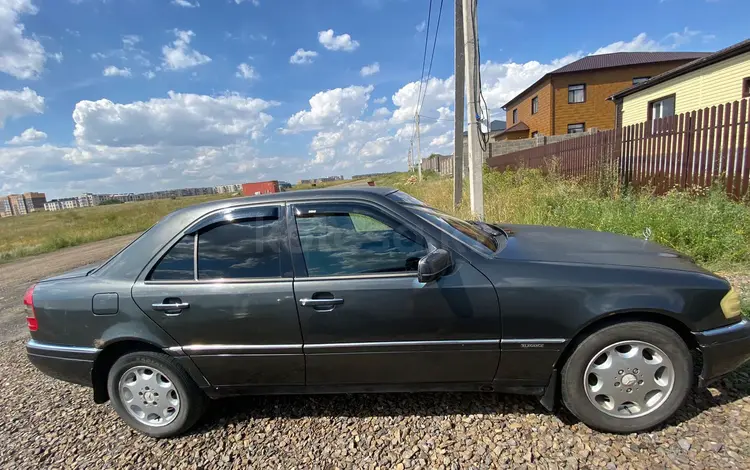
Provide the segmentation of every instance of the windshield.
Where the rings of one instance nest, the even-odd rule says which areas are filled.
[[[497,240],[489,233],[482,230],[478,224],[460,219],[435,209],[427,207],[423,205],[408,205],[418,215],[424,219],[436,225],[455,238],[472,247],[482,252],[494,253],[498,248]]]

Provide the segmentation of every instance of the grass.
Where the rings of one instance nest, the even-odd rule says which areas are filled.
[[[485,219],[494,222],[553,225],[606,231],[641,237],[646,226],[652,230],[652,240],[689,255],[711,269],[726,271],[746,270],[750,263],[750,209],[747,204],[730,201],[719,188],[701,192],[673,192],[656,198],[646,191],[634,192],[621,191],[611,180],[587,184],[561,178],[553,171],[545,174],[538,170],[522,169],[502,173],[489,171],[484,174],[485,204]],[[200,202],[224,197],[224,194],[133,203],[37,214],[0,219],[0,262],[144,230],[173,210]],[[442,210],[452,212],[452,180],[426,170],[422,182],[415,182],[412,173],[396,173],[374,177],[376,185],[398,188]],[[471,213],[467,202],[454,211],[460,216],[470,219]],[[468,187],[462,199],[468,202]],[[341,183],[335,182],[317,186],[324,187]],[[293,189],[306,189],[300,185]]]
[[[145,230],[165,215],[177,209],[198,203],[221,198],[228,195],[211,195],[147,201],[50,212],[37,212],[27,215],[0,219],[0,262],[5,262],[26,256],[54,251],[59,249]]]
[[[700,263],[728,267],[750,265],[750,209],[746,204],[731,201],[719,187],[697,194],[673,191],[663,196],[656,197],[647,192],[623,192],[614,184],[582,184],[535,170],[521,169],[513,172],[486,172],[484,176],[485,206],[485,220],[492,222],[551,225],[606,231],[642,238],[646,226],[652,230],[651,240],[673,248],[694,258]],[[468,218],[472,216],[468,204],[464,203],[454,212],[452,205],[452,180],[428,173],[422,183],[410,184],[406,182],[408,174],[395,174],[376,181],[378,185],[389,185],[405,191],[434,207]],[[463,200],[468,202],[468,193],[464,191]]]

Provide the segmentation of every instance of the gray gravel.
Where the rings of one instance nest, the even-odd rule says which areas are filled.
[[[745,367],[710,389],[696,392],[670,424],[654,432],[622,436],[597,433],[565,414],[551,415],[529,397],[484,394],[337,395],[306,397],[258,397],[217,401],[191,435],[167,440],[156,440],[142,436],[123,424],[109,405],[94,405],[90,389],[53,380],[36,371],[26,360],[22,341],[0,343],[0,468],[286,468],[481,468],[695,468],[750,468],[750,367]]]

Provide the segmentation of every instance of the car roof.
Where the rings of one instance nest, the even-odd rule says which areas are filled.
[[[335,186],[330,188],[287,191],[249,196],[229,198],[206,202],[186,207],[177,211],[193,211],[199,208],[205,212],[209,212],[213,209],[217,209],[239,205],[262,203],[272,203],[279,202],[322,199],[334,197],[338,198],[345,197],[368,198],[374,196],[378,196],[382,197],[395,192],[399,190],[387,187],[372,187],[368,186],[356,187],[347,186],[343,187]]]

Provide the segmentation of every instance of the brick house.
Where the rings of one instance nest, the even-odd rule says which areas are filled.
[[[507,127],[505,131],[495,136],[495,140],[513,140],[545,135],[547,136],[583,132],[591,128],[610,129],[615,127],[614,104],[607,99],[616,93],[655,76],[709,54],[696,52],[624,52],[588,56],[548,73],[503,106],[507,114]]]

